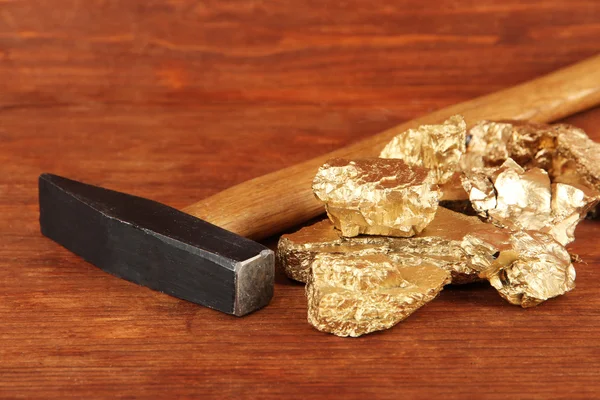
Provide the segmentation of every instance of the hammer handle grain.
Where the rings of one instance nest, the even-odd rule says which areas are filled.
[[[258,240],[280,232],[319,215],[324,212],[324,206],[312,195],[311,182],[318,168],[330,158],[339,157],[376,157],[387,142],[400,132],[424,124],[440,123],[453,114],[462,114],[470,125],[481,119],[517,119],[541,122],[550,122],[600,104],[600,54],[576,64],[522,84],[439,110],[428,115],[401,124],[376,135],[346,147],[301,163],[242,183],[207,198],[184,209],[183,211],[243,236]]]

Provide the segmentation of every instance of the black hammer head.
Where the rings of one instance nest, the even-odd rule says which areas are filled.
[[[241,316],[267,305],[273,295],[274,275],[274,252],[257,243],[175,209],[150,200],[90,185],[49,174],[42,174],[39,179],[40,224],[42,233],[106,272],[158,291],[230,314]]]

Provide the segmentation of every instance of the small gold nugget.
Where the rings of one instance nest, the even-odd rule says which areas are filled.
[[[481,270],[481,277],[488,279],[493,287],[497,289],[500,295],[512,304],[519,305],[525,308],[534,306],[546,300],[563,294],[575,288],[575,270],[571,262],[570,256],[566,249],[549,235],[541,232],[529,231],[521,231],[512,233],[504,239],[500,235],[494,238],[482,236],[477,234],[467,235],[463,241],[463,247],[468,255],[472,258],[472,266]],[[495,250],[493,257],[488,255]]]
[[[332,254],[323,253],[315,257],[306,288],[308,303],[308,322],[319,330],[344,337],[349,336],[356,337],[367,333],[390,328],[436,297],[450,278],[448,273],[434,266],[424,265],[413,267],[403,267],[383,255],[358,256],[338,253]]]
[[[460,159],[465,152],[466,124],[462,116],[456,114],[440,125],[422,125],[415,129],[410,129],[398,135],[387,144],[380,154],[380,158],[388,158],[401,159],[411,166],[421,166],[429,169],[432,181],[439,184],[447,183],[458,168]]]
[[[428,170],[421,167],[410,167],[402,160],[392,159],[368,158],[356,160],[332,159],[320,168],[313,182],[313,190],[316,197],[325,203],[327,214],[337,228],[341,230],[343,236],[352,237],[360,234],[408,237],[420,232],[429,224],[434,217],[440,194],[437,186],[428,181]]]
[[[584,186],[574,186],[562,183],[551,184],[547,171],[535,167],[526,171],[509,157],[499,168],[482,168],[466,173],[463,177],[463,185],[468,194],[474,209],[483,217],[500,226],[515,230],[532,230],[548,233],[564,246],[574,240],[575,227],[600,200],[600,194]]]

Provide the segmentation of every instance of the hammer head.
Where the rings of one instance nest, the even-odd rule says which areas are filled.
[[[122,278],[158,291],[230,314],[241,316],[267,305],[272,297],[274,282],[274,252],[257,243],[175,209],[150,200],[86,184],[51,174],[42,174],[39,179],[40,224],[42,233],[105,271]]]

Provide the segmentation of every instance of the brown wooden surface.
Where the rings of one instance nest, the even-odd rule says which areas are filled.
[[[337,396],[351,398],[482,398],[600,398],[600,253],[596,247],[600,224],[587,221],[577,229],[578,239],[570,248],[586,262],[576,265],[578,286],[572,293],[527,311],[507,304],[487,284],[446,289],[440,297],[391,330],[355,339],[343,339],[317,332],[307,324],[303,287],[278,274],[275,297],[269,307],[240,320],[133,285],[105,274],[39,234],[35,178],[45,170],[182,207],[245,180],[306,160],[433,110],[524,81],[600,52],[600,2],[590,1],[370,1],[226,1],[74,0],[36,1],[0,0],[0,398],[131,397],[321,398]],[[600,141],[600,108],[569,119]]]
[[[506,118],[548,123],[600,105],[600,54],[569,66],[518,85],[446,107],[397,125],[352,144],[283,169],[243,182],[184,208],[183,211],[243,236],[258,240],[270,237],[317,217],[323,213],[323,203],[315,198],[311,186],[318,169],[331,158],[346,158],[377,157],[383,149],[396,135],[424,124],[439,124],[456,114],[461,114],[470,126],[483,119],[496,120]]]

